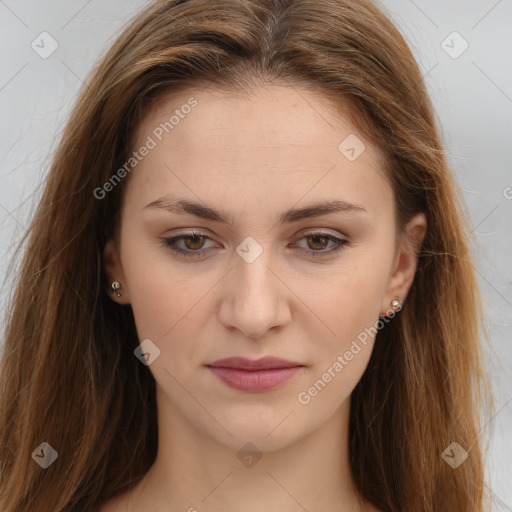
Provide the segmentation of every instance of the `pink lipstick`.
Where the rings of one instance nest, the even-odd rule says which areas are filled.
[[[268,356],[257,360],[253,360],[242,357],[233,357],[222,359],[206,365],[215,375],[227,385],[231,387],[242,391],[259,392],[266,391],[277,387],[292,378],[300,369],[305,367],[301,363],[290,361],[275,357]]]

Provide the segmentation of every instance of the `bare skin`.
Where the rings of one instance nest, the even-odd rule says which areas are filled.
[[[130,174],[124,194],[119,241],[110,240],[104,252],[108,277],[121,283],[121,296],[112,299],[132,306],[140,341],[150,339],[161,353],[149,366],[157,384],[159,448],[156,460],[144,478],[132,490],[106,503],[99,512],[170,511],[197,512],[275,512],[379,512],[357,494],[349,468],[348,427],[351,394],[369,362],[374,342],[372,334],[355,350],[353,341],[390,311],[392,299],[404,301],[414,278],[417,261],[416,249],[426,233],[425,215],[418,214],[407,223],[405,237],[396,231],[393,193],[381,167],[381,154],[323,96],[309,90],[268,84],[249,97],[207,88],[171,95],[148,111],[138,129],[136,148],[193,95],[198,104],[144,158]],[[240,356],[255,359],[269,355],[298,362],[303,366],[291,379],[272,389],[253,393],[228,387],[206,364],[225,357]],[[174,213],[155,201],[171,195],[217,209],[232,218],[232,226],[186,213]],[[335,199],[359,206],[283,224],[278,221],[285,211]],[[161,241],[193,230],[200,235],[175,241],[173,247],[201,254],[188,257],[176,253]],[[257,448],[258,461],[245,462],[239,452],[249,442]],[[351,134],[366,146],[350,151],[357,139],[350,139],[349,149],[338,145]],[[252,261],[243,258],[237,248],[262,252]],[[345,240],[339,252],[326,234]],[[319,378],[325,384],[315,391],[310,389]]]

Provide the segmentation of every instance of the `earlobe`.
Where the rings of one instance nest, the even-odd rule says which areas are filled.
[[[114,240],[110,239],[106,244],[103,255],[106,275],[109,281],[108,284],[108,292],[113,300],[121,304],[129,304],[129,295],[124,275],[119,256],[119,253]]]
[[[417,267],[418,259],[424,237],[426,236],[427,223],[425,214],[421,212],[412,217],[406,226],[405,232],[400,241],[395,261],[395,267],[389,279],[387,291],[383,299],[381,310],[385,311],[389,310],[389,304],[394,300],[398,300],[404,302],[411,286],[413,282]]]

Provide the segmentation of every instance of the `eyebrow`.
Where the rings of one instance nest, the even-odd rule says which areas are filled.
[[[225,211],[215,209],[206,205],[185,199],[179,199],[168,196],[164,196],[143,207],[164,209],[176,214],[189,214],[204,219],[224,224],[229,226],[233,226],[233,217]],[[288,210],[282,214],[279,220],[279,224],[293,223],[305,219],[340,212],[368,212],[363,206],[351,203],[341,200],[332,200],[325,202],[318,202],[302,208],[293,208]]]

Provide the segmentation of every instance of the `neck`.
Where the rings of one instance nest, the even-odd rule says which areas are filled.
[[[354,486],[349,465],[348,440],[349,398],[330,419],[316,430],[299,439],[291,439],[286,433],[288,422],[293,422],[293,412],[272,433],[263,435],[249,446],[247,440],[230,438],[223,442],[197,429],[164,399],[161,388],[157,392],[159,416],[159,446],[157,458],[147,474],[133,491],[134,511],[145,504],[155,511],[181,510],[190,512],[225,511],[258,512],[262,510],[288,512],[303,510],[310,512],[359,512],[363,509]]]

